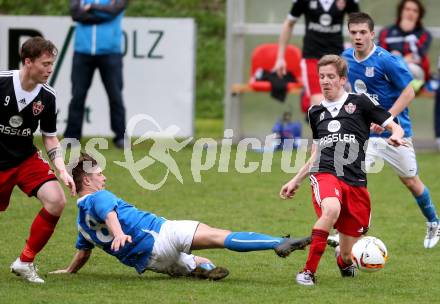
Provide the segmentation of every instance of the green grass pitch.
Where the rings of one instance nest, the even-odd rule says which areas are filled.
[[[231,274],[221,282],[197,281],[189,278],[171,278],[165,275],[147,272],[141,276],[96,248],[88,264],[77,275],[48,275],[48,272],[67,266],[75,252],[76,228],[76,199],[70,199],[53,237],[35,261],[47,283],[43,285],[31,285],[9,273],[9,266],[22,249],[31,223],[40,206],[36,200],[28,198],[16,189],[9,209],[0,215],[0,303],[239,303],[436,303],[440,296],[439,280],[440,246],[430,250],[423,249],[425,223],[414,200],[399,182],[392,171],[387,168],[381,173],[369,176],[369,188],[372,198],[373,213],[370,234],[381,238],[389,249],[389,259],[385,269],[376,273],[361,273],[353,279],[340,278],[331,247],[324,254],[318,270],[318,285],[312,288],[297,286],[293,277],[304,266],[307,251],[294,252],[288,259],[278,258],[272,251],[242,254],[223,250],[210,250],[194,252],[212,259],[217,264],[228,268]],[[157,191],[147,191],[137,185],[126,170],[114,164],[114,160],[124,160],[122,152],[114,150],[100,151],[106,156],[107,164],[108,189],[142,209],[151,211],[171,219],[196,219],[213,226],[234,230],[255,231],[276,235],[290,233],[294,236],[308,235],[315,218],[310,199],[310,188],[306,181],[294,200],[284,201],[278,198],[279,188],[292,176],[280,170],[280,153],[275,154],[271,173],[262,173],[258,170],[251,174],[240,174],[234,169],[235,150],[233,150],[228,173],[218,173],[218,155],[215,167],[202,173],[202,183],[194,183],[190,168],[192,146],[173,154],[183,176],[184,184],[180,184],[171,174],[163,187]],[[421,177],[429,187],[438,207],[440,202],[439,188],[440,154],[418,154]],[[159,180],[163,176],[165,168],[155,163],[143,173],[150,181]],[[262,154],[248,153],[247,160],[261,162]],[[137,160],[146,154],[147,148],[136,148],[135,152]]]

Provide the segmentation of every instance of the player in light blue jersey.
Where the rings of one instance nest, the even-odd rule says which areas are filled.
[[[406,65],[402,59],[391,54],[384,49],[374,44],[374,23],[371,17],[365,13],[351,13],[348,20],[348,29],[353,47],[343,51],[343,58],[347,60],[349,68],[348,77],[352,90],[358,93],[367,93],[374,100],[390,112],[398,121],[405,132],[406,146],[394,147],[386,144],[386,138],[391,135],[376,124],[372,126],[373,133],[370,138],[366,154],[365,167],[370,173],[382,168],[382,163],[377,160],[384,160],[391,165],[398,175],[403,184],[410,190],[427,221],[427,231],[424,241],[424,248],[432,248],[437,244],[440,238],[440,231],[439,218],[437,214],[428,189],[423,183],[418,175],[416,157],[411,137],[413,134],[407,106],[416,97],[411,83],[413,79]]]
[[[196,221],[177,221],[167,220],[152,213],[140,210],[105,189],[106,178],[94,159],[83,153],[72,173],[80,197],[77,202],[79,212],[77,221],[79,233],[76,246],[78,250],[68,268],[55,271],[52,273],[76,273],[88,260],[92,250],[96,245],[126,265],[135,268],[138,273],[143,273],[146,269],[175,276],[187,275],[207,279],[218,280],[226,277],[229,273],[226,268],[216,266],[208,259],[190,254],[191,250],[215,248],[225,248],[235,251],[242,252],[273,249],[281,257],[287,257],[293,250],[302,249],[312,241],[309,237],[298,239],[292,239],[288,237],[281,238],[253,232],[232,232],[228,230],[218,229]]]

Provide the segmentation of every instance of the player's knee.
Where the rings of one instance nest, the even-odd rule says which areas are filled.
[[[66,198],[63,192],[56,192],[42,200],[43,205],[46,210],[53,215],[57,216],[61,215],[62,212],[66,204]]]
[[[422,189],[423,191],[423,184],[417,176],[413,177],[407,178],[401,178],[402,183],[411,191],[414,193],[416,192],[420,192],[417,190]]]
[[[324,217],[330,221],[334,224],[337,220],[339,216],[340,211],[339,208],[326,208],[323,210],[322,217]]]

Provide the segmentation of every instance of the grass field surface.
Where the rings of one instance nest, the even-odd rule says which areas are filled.
[[[226,250],[210,250],[194,252],[230,269],[230,276],[219,282],[201,281],[189,278],[171,278],[165,275],[147,272],[140,276],[132,269],[125,266],[96,248],[88,264],[76,275],[47,275],[50,271],[66,267],[75,253],[76,229],[76,200],[71,197],[53,237],[36,260],[40,273],[47,282],[43,285],[31,285],[9,273],[9,266],[22,250],[31,223],[40,206],[36,199],[28,198],[16,188],[9,209],[0,215],[0,249],[0,303],[229,303],[406,303],[437,302],[440,296],[439,280],[440,246],[427,251],[423,246],[426,225],[413,198],[404,188],[390,169],[386,168],[382,173],[369,175],[369,189],[371,193],[373,211],[370,235],[380,237],[388,247],[389,259],[385,269],[376,273],[361,273],[353,279],[343,279],[338,272],[332,248],[327,248],[317,273],[318,285],[311,288],[295,285],[294,276],[304,266],[307,251],[294,252],[288,259],[278,258],[272,251],[240,254]],[[237,173],[234,164],[236,150],[232,150],[228,173],[218,173],[218,154],[214,168],[201,173],[201,183],[194,183],[190,167],[192,146],[173,154],[185,182],[181,185],[171,173],[163,187],[156,191],[144,190],[136,183],[127,170],[112,162],[125,160],[120,150],[99,151],[107,158],[106,172],[108,189],[141,209],[148,210],[171,219],[196,219],[213,226],[239,231],[256,231],[276,235],[291,234],[295,236],[309,235],[315,216],[310,200],[310,188],[306,181],[294,200],[284,201],[278,198],[279,188],[292,176],[280,170],[281,153],[275,153],[270,173],[255,172],[250,174]],[[440,202],[438,173],[440,169],[440,155],[432,153],[418,155],[421,177],[429,187],[438,207]],[[150,181],[159,181],[166,171],[162,165],[155,163],[143,172],[144,178]],[[262,154],[248,152],[246,161],[255,161],[261,165]],[[149,153],[147,147],[137,147],[134,152],[136,160]]]

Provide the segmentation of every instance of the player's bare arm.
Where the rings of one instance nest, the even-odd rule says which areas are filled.
[[[393,106],[389,109],[389,112],[395,117],[397,117],[404,109],[408,107],[413,100],[415,96],[415,92],[411,84],[408,84],[406,88],[403,90],[398,99],[394,102]]]
[[[72,178],[67,171],[64,162],[63,158],[62,149],[58,139],[56,136],[47,136],[43,135],[43,143],[45,147],[48,156],[50,160],[53,164],[58,173],[60,178],[65,185],[65,186],[69,188],[72,196],[76,195],[76,190],[74,182]]]
[[[110,211],[107,215],[105,222],[112,235],[114,236],[111,247],[112,250],[117,251],[121,248],[124,247],[126,242],[130,243],[132,242],[132,238],[130,235],[126,235],[123,231],[120,224],[119,220],[115,211]]]
[[[286,68],[285,55],[285,51],[289,42],[293,28],[296,22],[296,20],[291,20],[293,19],[286,18],[286,19],[283,24],[282,30],[279,38],[278,45],[278,50],[277,59],[274,67],[273,70],[277,72],[278,76],[281,78],[287,72]]]
[[[76,252],[71,262],[67,268],[54,271],[53,271],[48,274],[57,274],[72,273],[76,273],[86,264],[90,257],[92,250],[88,249],[81,249]]]
[[[300,186],[303,180],[308,176],[310,169],[311,166],[315,160],[317,156],[317,146],[316,144],[312,144],[312,150],[311,155],[309,159],[294,177],[288,182],[284,185],[282,187],[279,194],[282,199],[288,199],[292,198]]]

